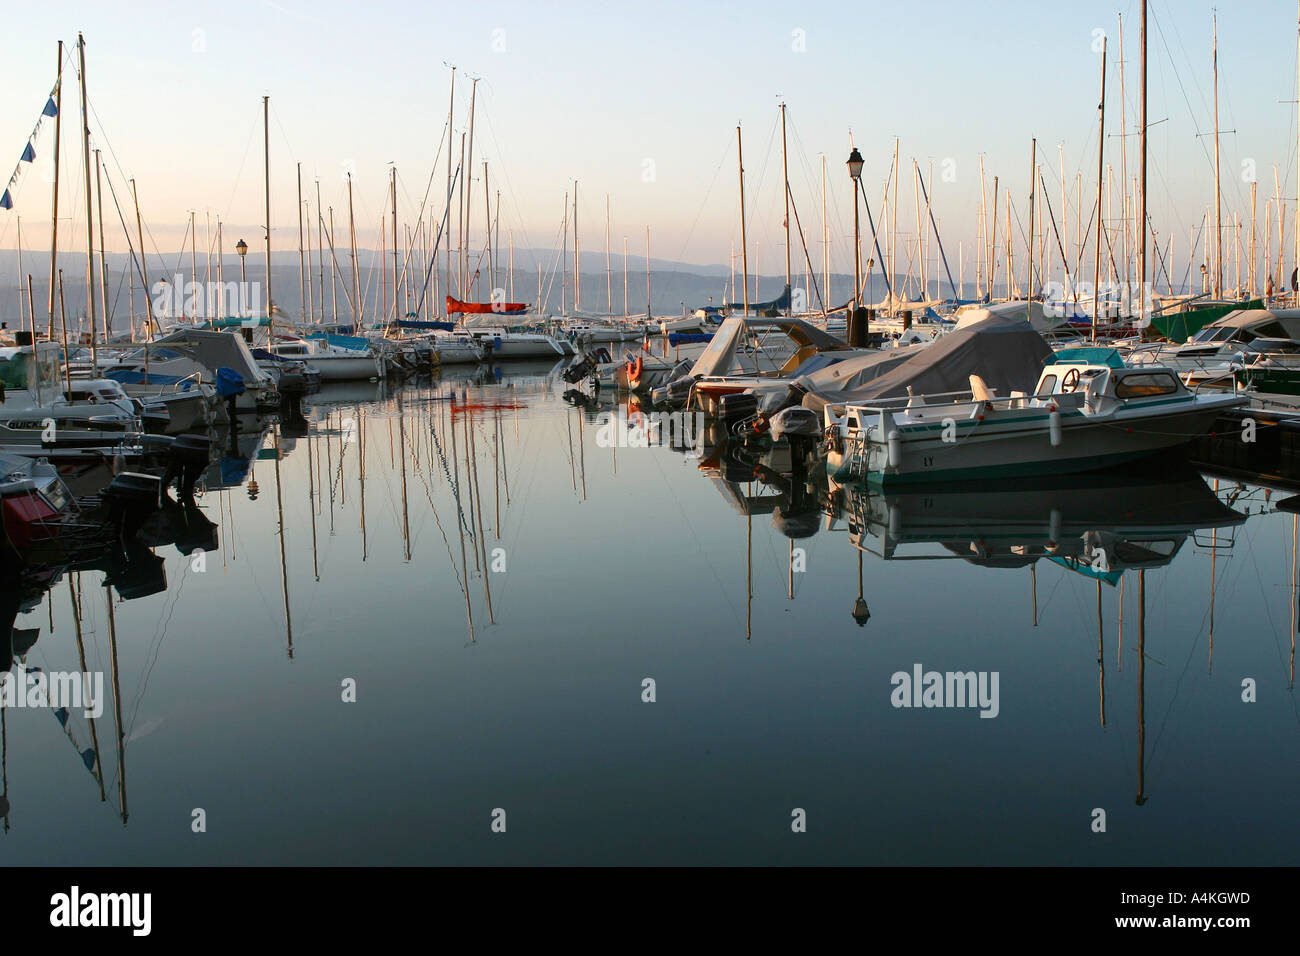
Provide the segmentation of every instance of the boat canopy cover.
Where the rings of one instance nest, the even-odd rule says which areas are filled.
[[[270,324],[270,319],[266,316],[244,317],[233,316],[209,320],[201,324],[200,328],[212,330],[222,330],[244,328],[265,327]]]
[[[713,335],[709,345],[697,360],[690,374],[694,376],[720,376],[730,374],[733,370],[735,351],[746,329],[753,331],[775,330],[784,334],[800,349],[811,346],[819,352],[845,351],[851,348],[845,341],[801,319],[789,317],[732,317],[725,320]]]
[[[842,393],[849,394],[856,392],[928,347],[926,343],[875,351],[824,367],[794,376],[794,384],[814,395],[826,394],[828,401],[840,401],[829,396]],[[803,404],[819,411],[826,402],[811,403],[806,397]]]
[[[493,302],[483,303],[462,301],[450,296],[446,296],[446,310],[448,314],[457,313],[511,315],[516,315],[526,313],[528,306],[524,303],[515,303]]]
[[[176,330],[145,347],[152,349],[156,346],[170,347],[193,358],[197,362],[213,372],[223,367],[229,368],[240,375],[245,382],[256,382],[266,377],[257,367],[254,359],[243,338],[233,332],[213,331],[187,328]]]
[[[369,340],[361,337],[341,335],[329,333],[318,333],[314,332],[306,335],[307,339],[325,342],[329,346],[361,352],[368,352],[370,348]]]
[[[762,313],[771,310],[782,310],[788,308],[791,303],[791,285],[785,284],[782,294],[775,299],[765,302],[749,302],[748,307],[750,312]],[[744,301],[740,302],[727,303],[726,308],[730,310],[742,310],[746,307]]]
[[[439,331],[452,331],[455,327],[455,323],[450,322],[422,321],[402,319],[395,323],[398,328],[409,329],[417,329]]]
[[[1125,368],[1124,362],[1117,350],[1112,348],[1096,347],[1078,347],[1059,350],[1051,357],[1051,364],[1103,365],[1112,368]]]
[[[1020,314],[1017,318],[994,314],[960,327],[929,344],[891,351],[910,353],[900,363],[855,387],[853,377],[841,372],[837,380],[833,373],[854,365],[859,360],[850,360],[802,379],[800,384],[809,389],[802,404],[819,411],[828,403],[856,403],[906,396],[909,386],[918,396],[969,391],[969,376],[977,373],[997,396],[1008,396],[1014,391],[1030,392],[1035,386],[1045,362],[1053,350]]]
[[[1058,317],[1046,315],[1043,302],[1036,301],[1031,302],[1013,300],[989,305],[969,306],[960,308],[956,314],[957,322],[956,328],[961,329],[975,322],[981,321],[991,316],[1024,319],[1028,313],[1030,323],[1036,331],[1043,332],[1071,327],[1065,314]]]

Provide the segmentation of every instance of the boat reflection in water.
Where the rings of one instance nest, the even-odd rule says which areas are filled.
[[[1247,516],[1223,504],[1197,472],[1185,465],[1176,469],[1146,469],[1035,481],[1019,481],[1006,488],[934,489],[882,495],[864,488],[846,487],[842,491],[843,511],[853,545],[888,560],[955,557],[986,567],[1019,568],[1045,558],[1070,569],[1115,585],[1124,570],[1166,566],[1196,532],[1235,527],[1245,521]],[[940,545],[947,555],[909,553],[926,545]]]
[[[100,723],[112,717],[116,755],[112,801],[124,825],[127,820],[125,748],[115,604],[165,592],[168,585],[161,548],[173,546],[185,557],[213,551],[218,547],[217,526],[198,505],[194,493],[216,447],[205,438],[191,437],[168,444],[172,451],[161,473],[117,472],[101,463],[67,470],[67,476],[41,492],[41,504],[56,504],[31,521],[33,479],[25,479],[7,500],[3,540],[0,544],[0,669],[13,696],[40,701],[29,693],[30,675],[43,675],[47,668],[83,676],[82,708],[51,700],[50,711],[96,784],[101,802],[111,800],[102,761]],[[87,648],[97,637],[91,602],[104,601],[108,642],[108,688],[91,682]],[[11,828],[8,759],[11,699],[0,710],[0,812],[6,833]],[[61,643],[52,644],[55,588],[66,580],[77,653]],[[41,616],[37,626],[16,627],[19,615],[37,611],[48,600],[51,637],[42,642]],[[8,508],[15,501],[27,504],[15,510]],[[111,691],[112,710],[104,706]],[[170,495],[174,480],[177,496]],[[104,597],[95,596],[96,584]]]

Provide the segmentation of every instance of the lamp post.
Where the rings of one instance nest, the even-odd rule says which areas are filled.
[[[244,315],[246,310],[245,303],[246,279],[245,258],[248,251],[248,244],[241,238],[236,245],[236,250],[240,259],[241,275],[241,283],[239,299],[241,319]]]
[[[859,248],[860,236],[859,214],[857,197],[858,185],[864,163],[861,153],[854,146],[847,161],[848,168],[854,193],[853,199],[854,221],[854,279],[853,312],[847,328],[849,343],[855,346],[865,345],[868,331],[862,327],[863,317],[861,311],[860,291],[861,285],[861,268]]]

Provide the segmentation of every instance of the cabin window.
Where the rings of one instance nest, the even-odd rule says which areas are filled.
[[[1162,372],[1153,372],[1123,376],[1117,383],[1115,393],[1117,398],[1124,399],[1142,397],[1150,397],[1173,394],[1178,391],[1178,382],[1171,374]]]
[[[1049,374],[1044,376],[1040,383],[1037,393],[1039,395],[1049,395],[1055,393],[1057,378],[1056,374]]]
[[[1288,334],[1280,322],[1274,321],[1265,324],[1253,330],[1255,337],[1285,339],[1289,338]]]

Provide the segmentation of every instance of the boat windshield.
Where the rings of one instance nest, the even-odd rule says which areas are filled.
[[[1190,341],[1201,344],[1226,341],[1231,338],[1234,331],[1233,328],[1208,326],[1199,331]]]

